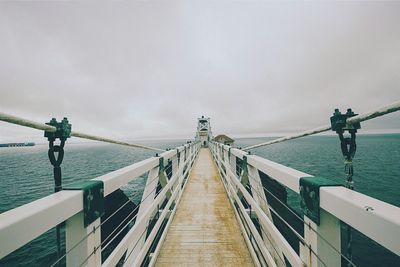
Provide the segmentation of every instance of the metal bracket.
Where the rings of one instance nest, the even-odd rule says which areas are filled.
[[[54,127],[57,129],[56,132],[52,132],[46,131],[45,130],[44,137],[47,137],[49,141],[53,140],[53,141],[58,138],[61,140],[65,140],[70,137],[71,137],[71,124],[69,124],[68,120],[65,116],[61,122],[57,122],[56,118],[52,118],[50,122],[46,123],[46,124]]]
[[[358,115],[359,114],[354,114],[354,113],[351,109],[347,109],[347,113],[343,114],[338,110],[340,109],[335,109],[335,111],[331,117],[330,116],[331,126],[332,130],[337,132],[338,133],[342,133],[345,131],[352,131],[357,132],[357,130],[361,128],[361,126],[359,122],[354,124],[347,124],[346,120],[351,117]]]
[[[86,227],[97,219],[104,215],[104,186],[102,181],[96,180],[91,180],[87,181],[78,182],[67,186],[62,190],[83,190],[84,196],[83,195],[84,217],[84,226]]]
[[[342,184],[325,178],[319,177],[301,177],[300,180],[300,206],[303,213],[318,225],[320,224],[320,187],[333,186],[342,186]]]

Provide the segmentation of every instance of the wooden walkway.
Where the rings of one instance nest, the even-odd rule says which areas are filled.
[[[218,172],[210,151],[206,148],[202,148],[197,158],[184,193],[160,251],[156,262],[156,266],[254,266],[253,262],[228,199]]]

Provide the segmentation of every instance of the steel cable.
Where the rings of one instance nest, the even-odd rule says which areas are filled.
[[[346,123],[351,125],[357,123],[368,120],[398,111],[400,110],[400,100],[389,105],[384,106],[378,109],[355,116],[350,118],[346,120]],[[299,138],[312,135],[319,133],[325,132],[331,130],[331,124],[322,126],[295,134],[279,138],[266,142],[246,147],[241,150],[245,150],[244,151],[273,144],[282,142]]]
[[[18,125],[49,132],[56,132],[57,128],[46,124],[40,123],[19,117],[4,113],[0,111],[0,121],[8,122],[9,123]],[[143,145],[130,143],[122,141],[112,139],[79,132],[71,131],[71,136],[84,139],[109,143],[121,145],[138,148],[146,149],[155,151],[160,152],[164,152],[167,150],[152,147]]]

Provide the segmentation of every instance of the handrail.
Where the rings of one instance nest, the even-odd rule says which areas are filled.
[[[400,256],[400,222],[400,208],[343,187],[331,186],[333,187],[321,187],[320,192],[320,208],[364,234],[392,252]],[[236,174],[236,158],[242,159],[246,157],[248,168],[252,168],[267,175],[281,184],[299,194],[300,178],[313,176],[255,155],[251,155],[242,150],[218,143],[212,142],[210,145],[215,159],[222,175],[232,183],[236,188],[242,192],[246,200],[255,211],[260,211],[255,202],[250,199],[251,196],[246,192],[240,182],[240,178]],[[257,214],[259,219],[265,215]],[[222,158],[222,153],[225,158]],[[231,157],[227,159],[228,155]]]
[[[7,240],[7,242],[0,242],[0,259],[4,257],[62,222],[68,220],[83,210],[83,191],[67,191],[69,190],[55,193],[43,198],[0,214],[0,240]],[[178,152],[187,154],[186,161],[181,160],[179,168],[175,169],[173,175],[167,184],[164,189],[172,186],[177,178],[181,179],[191,171],[191,167],[199,149],[200,143],[190,143],[169,151],[164,152],[158,157],[150,158],[93,179],[103,181],[104,185],[104,196],[108,195],[122,186],[135,179],[147,172],[159,166],[159,158],[164,158],[164,161],[178,156]],[[164,198],[166,190],[163,190]],[[100,229],[95,232],[99,233]]]
[[[134,240],[135,236],[137,236],[139,227],[134,226],[126,235],[123,239],[118,245],[110,256],[106,260],[102,266],[115,266],[128,248],[129,244]],[[180,178],[179,171],[184,169],[181,165],[178,172],[174,174],[171,178],[169,182],[162,190],[159,195],[158,195],[147,209],[141,218],[138,218],[135,224],[136,226],[142,224],[147,223],[149,217],[155,208],[157,208],[165,198],[167,193],[175,182]],[[175,198],[177,194],[179,187],[176,187],[170,199],[169,205],[173,204],[171,200]],[[187,158],[186,164],[192,159]]]
[[[83,210],[83,193],[80,191],[61,191],[40,199],[0,214],[0,259],[31,241],[77,213]]]

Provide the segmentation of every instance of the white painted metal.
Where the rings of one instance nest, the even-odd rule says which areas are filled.
[[[156,194],[156,190],[159,180],[158,176],[159,174],[159,165],[151,170],[148,175],[147,182],[143,193],[141,205],[140,205],[137,217],[138,219],[142,218],[147,210],[151,205],[154,200]],[[131,244],[127,251],[126,256],[130,255],[125,262],[124,266],[132,266],[135,260],[140,253],[142,253],[142,248],[146,240],[146,236],[141,234],[146,229],[149,224],[150,220],[158,211],[154,211],[154,212],[146,216],[147,224],[138,225],[140,235],[137,235]],[[183,167],[178,174],[178,165],[177,150],[171,150],[159,155],[166,160],[172,160],[172,175],[176,174],[180,177],[183,170]],[[175,188],[175,184],[171,187],[171,188]],[[180,181],[177,179],[176,183]]]
[[[256,187],[262,184],[256,179],[259,170],[296,192],[298,191],[300,177],[312,176],[253,155],[248,155],[239,149],[231,149],[231,158],[228,158],[228,147],[212,143],[211,149],[221,171],[224,185],[227,190],[230,200],[237,200],[236,191],[240,190],[259,220],[264,231],[270,234],[270,238],[288,259],[292,266],[298,266],[302,264],[301,259],[308,264],[319,265],[323,263],[334,266],[338,263],[340,247],[339,220],[343,221],[398,255],[400,254],[400,209],[391,205],[356,192],[342,187],[323,187],[320,191],[321,224],[317,226],[305,217],[305,242],[317,253],[320,260],[309,251],[307,246],[301,248],[301,258],[295,253],[272,223],[270,213],[262,188]],[[62,191],[7,212],[0,214],[0,239],[9,241],[0,243],[0,259],[63,221],[67,220],[67,247],[72,247],[79,236],[87,234],[93,230],[93,226],[98,227],[98,221],[87,228],[82,228],[83,195],[81,191]],[[167,191],[176,183],[183,179],[183,167],[187,166],[186,173],[189,172],[200,144],[188,144],[177,149],[182,152],[180,164],[177,164],[176,154],[177,150],[168,151],[160,155],[166,160],[171,159],[178,167],[172,178],[160,194],[143,213],[143,217],[138,219],[131,231],[135,233],[129,236],[131,241],[139,234],[141,225],[144,230],[151,215],[158,211],[157,205],[164,199]],[[158,158],[151,158],[95,179],[104,180],[106,195],[146,172],[153,170],[153,175],[158,166]],[[240,182],[236,174],[236,157],[243,158],[243,154],[247,156],[251,187],[253,196],[249,194]],[[100,227],[90,239],[84,241],[82,245],[90,249],[74,249],[67,258],[68,264],[74,265],[77,261],[73,262],[71,258],[80,258],[93,252],[92,248],[99,245]],[[119,255],[115,260],[119,259],[132,243],[125,242],[122,247],[117,248]],[[101,254],[96,252],[95,256],[90,257],[87,265],[93,264],[97,265]],[[244,207],[240,207],[240,212],[247,223],[251,222]],[[252,245],[262,241],[265,245],[266,236],[260,235],[261,239],[251,241]],[[137,255],[145,255],[146,245]],[[255,230],[251,225],[245,229],[250,232]],[[186,162],[183,161],[185,151],[187,153]],[[148,237],[143,245],[150,241]],[[329,240],[330,246],[323,238]],[[180,190],[178,185],[174,190]],[[107,263],[114,262],[114,258]],[[220,156],[224,153],[224,159]],[[222,167],[227,171],[226,175]],[[337,251],[331,247],[332,244]]]
[[[101,237],[100,218],[96,220],[85,228],[84,225],[84,215],[83,210],[67,220],[66,223],[66,251],[70,251],[66,257],[66,262],[67,266],[81,266],[82,264],[85,266],[92,267],[101,266],[101,251],[100,247],[101,241]],[[84,237],[88,235],[89,236],[82,241],[83,236]],[[74,246],[79,243],[75,248]]]
[[[178,173],[177,172],[179,165],[177,154],[175,154],[175,155],[172,159],[172,174]]]
[[[243,156],[247,156],[248,154],[248,153],[239,149],[235,148],[231,148],[231,154],[234,156],[240,158],[238,159],[243,159]],[[219,146],[223,149],[229,149],[229,146],[225,145],[221,145]]]
[[[273,239],[277,244],[280,251],[283,251],[285,255],[289,261],[293,266],[302,266],[302,262],[299,257],[287,242],[272,222],[268,217],[256,203],[255,201],[240,182],[236,174],[236,167],[233,172],[229,166],[225,166],[227,173],[227,177],[226,179],[234,183],[231,185],[234,185],[233,192],[231,192],[230,196],[236,197],[235,191],[240,190],[246,200],[256,212],[258,217],[260,221],[262,221],[267,230],[271,235]],[[230,162],[236,164],[236,158],[231,149],[231,155],[235,158],[231,158]],[[218,160],[218,156],[216,154],[215,158]],[[219,143],[218,146],[223,147]],[[238,154],[236,150],[234,153]],[[218,151],[217,149],[212,151]],[[214,143],[211,145],[214,146]]]
[[[27,204],[22,206],[0,214],[0,259],[34,239],[77,213],[83,209],[83,193],[80,191],[62,191]]]
[[[305,240],[306,246],[301,245],[301,258],[308,266],[321,266],[325,264],[332,266],[340,265],[340,221],[343,221],[389,250],[400,256],[400,208],[391,205],[343,187],[322,187],[320,190],[321,224],[317,225],[308,218],[304,217],[305,225]],[[257,200],[256,191],[260,194],[259,190],[252,190],[252,196],[245,191],[236,174],[236,158],[242,159],[245,154],[247,159],[251,185],[252,189],[257,187],[256,181],[252,182],[252,177],[257,177],[258,171],[265,173],[274,179],[299,194],[299,181],[301,177],[311,177],[313,176],[254,155],[246,155],[246,152],[236,149],[231,149],[231,159],[222,161],[218,156],[214,155],[215,161],[220,161],[227,171],[228,175],[223,178],[224,183],[234,182],[234,190],[240,190],[249,204],[256,213],[261,225],[265,231],[271,234],[274,239],[287,258],[285,249],[280,243],[284,236],[273,235],[275,231],[262,223],[272,222],[268,210]],[[216,143],[211,143],[211,150],[216,154],[221,148],[227,157],[229,147]],[[235,198],[236,191],[227,190],[229,198]],[[310,255],[309,245],[314,251]],[[318,254],[319,260],[314,254]],[[294,259],[297,255],[292,255]]]
[[[154,168],[159,165],[158,158],[151,158],[135,163],[131,165],[101,176],[94,179],[103,181],[104,185],[104,195],[106,196],[123,186],[134,179],[141,176],[141,175]]]
[[[175,154],[175,156],[171,158],[171,162],[172,166],[171,170],[171,174],[170,174],[172,178],[172,175],[176,174],[179,176],[181,174],[177,174],[178,171],[179,165],[177,154]],[[179,181],[178,179],[172,187],[171,190],[173,191],[175,187],[179,182]],[[183,172],[183,169],[182,170]]]
[[[252,166],[248,166],[249,179],[252,195],[254,199],[257,204],[264,212],[271,222],[273,221],[271,213],[265,193],[262,184],[261,179],[259,175],[258,169]],[[285,266],[286,264],[279,259],[283,259],[283,253],[277,249],[278,247],[272,237],[269,233],[267,229],[267,225],[262,221],[260,221],[260,226],[262,230],[261,235],[265,244],[267,248],[270,252],[278,266]]]
[[[224,155],[224,160],[223,165],[226,166],[224,165],[229,165],[229,159],[230,161],[228,151],[229,150],[223,149],[223,151],[222,151]],[[215,146],[210,147],[212,148]]]
[[[167,210],[167,215],[170,213],[170,217],[165,227],[165,229],[161,235],[158,243],[152,254],[148,267],[150,267],[154,266],[157,257],[160,251],[162,245],[164,241],[168,230],[174,216],[177,210],[177,207],[180,201],[184,190],[187,184],[187,182],[186,181],[183,185],[182,189],[178,189],[180,190],[178,197],[176,198],[176,202],[175,206],[176,208],[173,209],[171,213],[170,212],[170,210]],[[192,168],[188,168],[180,177],[179,185],[180,184],[184,183],[184,179],[187,175],[189,178]],[[146,248],[141,252],[144,254],[146,250]],[[150,238],[149,237],[148,242],[151,243]],[[178,187],[181,188],[181,186]],[[179,169],[178,172],[179,174]],[[140,262],[139,260],[138,263]]]
[[[176,172],[180,173],[179,174],[179,175],[183,175],[183,167],[181,170],[179,167],[184,165],[185,157],[186,150],[181,150],[180,152],[180,156],[178,164],[178,168]]]
[[[254,262],[257,267],[262,266],[261,263],[261,262],[258,258],[257,253],[254,247],[252,242],[247,234],[243,234],[246,244],[249,249],[251,256]],[[232,201],[232,196],[228,198],[231,204],[236,218],[239,223],[240,229],[243,232],[241,233],[245,233],[247,229],[247,231],[249,231],[247,227],[246,229],[237,211],[234,207]],[[228,194],[229,195],[226,185],[226,183],[224,183],[224,187],[226,191]],[[263,264],[267,263],[263,261]]]
[[[234,155],[232,150],[233,150],[235,149],[231,148],[231,151],[229,159],[229,163],[230,163],[229,165],[225,165],[225,168],[229,169],[234,173],[236,174],[236,156]]]
[[[138,219],[142,218],[149,207],[154,200],[156,193],[156,189],[159,181],[158,177],[159,171],[159,166],[158,166],[149,171],[141,202],[137,216]],[[138,240],[134,240],[128,249],[126,255],[131,255],[124,265],[125,266],[131,266],[134,260],[140,252],[144,243],[146,238],[143,234],[139,236],[137,236]],[[149,218],[154,215],[149,213],[149,217],[146,224],[140,225],[139,233],[141,233],[145,230],[149,223]]]
[[[299,193],[299,181],[301,177],[310,177],[311,175],[302,172],[280,164],[260,157],[255,155],[248,155],[247,158],[248,164],[254,167],[264,173],[283,184],[285,186],[297,193]]]
[[[355,229],[367,236],[396,254],[400,256],[400,208],[343,187],[325,187],[320,189],[320,207],[338,218],[342,221],[350,225]]]
[[[0,242],[0,259],[42,234],[64,221],[66,221],[66,241],[67,251],[79,242],[82,242],[78,245],[67,254],[67,262],[68,266],[78,266],[82,263],[76,264],[81,260],[88,259],[85,265],[92,266],[100,266],[101,262],[100,241],[100,218],[86,228],[83,227],[83,191],[62,191],[33,202],[0,214],[0,240],[7,240],[7,242]],[[105,196],[143,174],[152,170],[158,169],[158,158],[151,158],[94,179],[104,181],[104,192]],[[172,151],[165,152],[160,155],[166,160],[177,155],[177,150],[182,151],[186,151],[188,155],[185,163],[182,156],[181,164],[171,180],[179,177],[183,180],[182,171],[183,167],[186,166],[186,173],[190,172],[193,161],[199,149],[199,143],[192,143],[179,147]],[[165,195],[165,189],[155,203],[159,203]],[[147,224],[148,218],[143,217],[142,222]],[[97,246],[98,252],[92,253]],[[168,183],[166,188],[170,187],[172,184]]]
[[[149,207],[144,213],[142,217],[137,219],[133,227],[126,235],[106,260],[103,265],[106,266],[115,266],[128,248],[134,240],[138,240],[138,236],[142,235],[141,229],[143,224],[146,225],[151,214],[153,214],[154,210],[158,211],[158,207],[160,204],[166,197],[167,192],[171,189],[172,186],[179,177],[178,172],[172,176],[170,180],[165,186],[154,200]],[[193,158],[191,157],[187,159],[187,163],[191,165]],[[179,167],[183,169],[183,166]],[[197,152],[198,150],[193,152]]]
[[[175,207],[179,204],[183,191],[187,183],[186,182],[183,188],[181,186],[177,186],[167,204],[162,211],[160,216],[153,228],[144,245],[143,249],[141,249],[140,253],[134,260],[133,264],[127,266],[140,266],[146,255],[161,226],[161,225],[166,218],[169,213],[170,213],[168,224],[164,230],[164,233],[166,233],[175,213],[177,209],[175,208],[171,213],[170,207],[175,201]],[[182,184],[184,176],[179,175],[178,184]],[[159,242],[160,246],[162,243],[162,239]],[[185,174],[189,172],[189,169],[188,169]],[[152,254],[155,256],[158,254]]]
[[[234,212],[236,218],[239,224],[240,229],[242,232],[246,243],[252,258],[254,262],[257,267],[262,266],[263,266],[267,263],[257,257],[259,257],[258,253],[260,253],[260,251],[254,247],[253,243],[254,241],[246,234],[244,233],[249,232],[250,232],[250,229],[245,225],[240,216],[234,205],[233,196],[236,192],[232,190],[232,186],[228,186],[226,177],[226,173],[222,168],[221,170],[220,168],[223,185],[228,196],[229,201]],[[215,160],[216,161],[217,161],[216,154],[216,146],[211,146],[212,155]],[[228,157],[227,151],[222,151],[225,153],[224,158],[224,162],[227,162],[226,164],[228,164],[229,164],[229,158]],[[225,163],[222,164],[225,165],[225,164]]]
[[[264,259],[265,259],[268,266],[277,266],[277,265],[274,260],[267,248],[256,228],[251,220],[251,219],[237,195],[238,194],[232,194],[232,197],[233,195],[235,201],[239,207],[242,215],[245,219],[249,228],[249,232],[250,230],[254,239],[255,237],[255,242],[257,243],[258,247],[261,251]],[[227,183],[230,188],[230,190],[234,191],[237,189],[235,189],[231,180],[228,180],[228,183]]]
[[[308,246],[300,245],[300,254],[303,261],[309,266],[341,266],[341,256],[339,252],[341,251],[341,239],[340,220],[334,216],[323,210],[321,210],[320,219],[320,225],[318,225],[305,216],[304,217],[305,224],[304,225],[304,240],[307,245]],[[329,244],[325,241],[328,240]]]
[[[279,250],[282,251],[292,266],[302,266],[302,261],[286,240],[268,217],[256,203],[252,197],[240,182],[234,173],[230,170],[228,170],[228,178],[230,175],[230,179],[242,193],[246,200],[249,204],[255,211],[260,221],[263,221],[268,231],[278,246]]]
[[[176,149],[172,149],[174,150],[171,150],[164,152],[158,156],[165,158],[164,159],[165,164],[166,163],[168,159],[169,159],[176,155],[177,154],[177,150]],[[192,148],[192,146],[188,147],[191,148]]]

